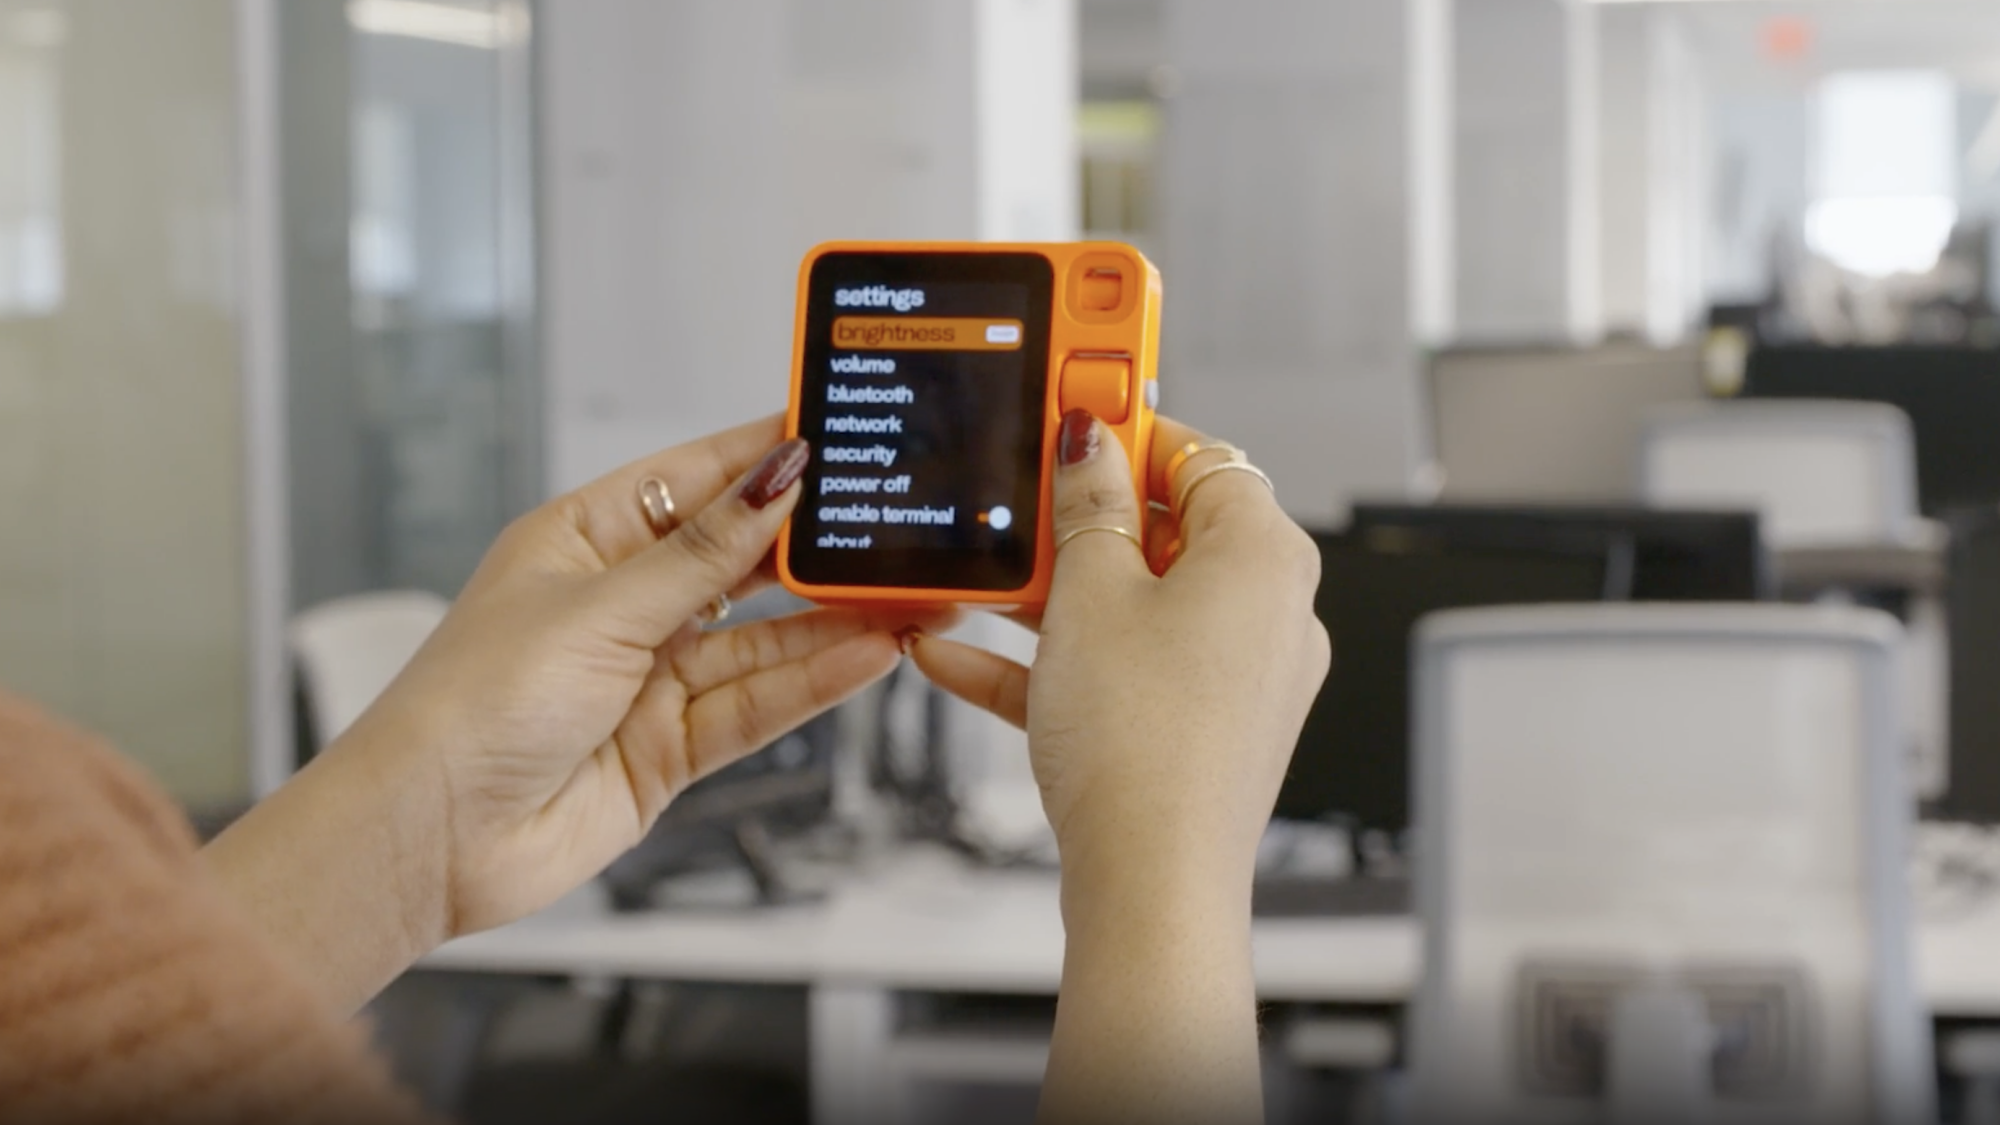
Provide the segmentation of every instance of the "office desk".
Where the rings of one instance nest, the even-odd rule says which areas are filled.
[[[1809,593],[1830,588],[1891,588],[1934,597],[1943,590],[1947,571],[1942,543],[1936,544],[1850,548],[1812,548],[1777,550],[1771,556],[1779,588],[1788,593]]]
[[[614,913],[602,889],[593,883],[538,914],[506,927],[452,941],[420,961],[419,969],[492,973],[617,977],[687,981],[808,984],[815,980],[827,906],[820,904],[735,910]]]
[[[970,1046],[905,1034],[898,1005],[903,994],[975,993],[1054,994],[1060,979],[1063,939],[1055,880],[1049,873],[970,870],[950,855],[919,849],[866,866],[820,903],[766,910],[611,915],[593,888],[514,926],[450,943],[421,962],[423,969],[803,985],[810,990],[813,1095],[816,1120],[827,1124],[907,1118],[911,1083],[943,1075],[991,1080],[1032,1079],[1046,1057],[1046,1042],[1030,1035],[1013,1044],[986,1041]],[[1306,1001],[1394,1007],[1410,998],[1418,977],[1421,953],[1418,926],[1409,918],[1258,919],[1252,931],[1257,992],[1266,1001]],[[2000,1020],[2000,898],[1966,912],[1919,920],[1916,947],[1921,991],[1936,1016]]]
[[[814,1116],[822,1123],[891,1121],[912,1116],[909,1090],[924,1079],[1034,1080],[1046,1059],[1045,1033],[968,1042],[908,1033],[898,1007],[904,994],[983,993],[1054,995],[1060,979],[1063,940],[1056,881],[1049,872],[970,870],[954,856],[920,848],[867,865],[820,902],[772,909],[612,914],[600,890],[589,886],[548,910],[508,927],[448,943],[419,963],[426,970],[688,981],[798,984],[809,988]],[[1257,987],[1264,1000],[1400,1005],[1416,980],[1418,952],[1415,924],[1409,919],[1259,920],[1253,934]]]
[[[2000,1020],[2000,898],[1989,898],[1972,910],[1941,917],[1919,917],[1915,945],[1920,991],[1935,1017]]]
[[[1063,936],[1055,878],[1047,872],[967,871],[948,856],[917,852],[838,896],[828,919],[820,956],[819,979],[832,982],[862,982],[898,990],[1052,994],[1060,981]],[[1267,999],[1396,1004],[1406,998],[1416,978],[1419,953],[1414,922],[1406,918],[1286,919],[1258,919],[1253,930],[1254,968],[1260,993]]]
[[[674,980],[791,983],[862,981],[900,990],[1052,994],[1060,980],[1063,939],[1055,877],[1047,872],[970,870],[950,855],[920,849],[871,866],[820,902],[773,908],[613,914],[598,888],[587,887],[547,910],[510,926],[450,942],[425,958],[419,967],[430,970],[525,974],[624,976]],[[1374,1004],[1401,1004],[1414,984],[1419,953],[1415,923],[1408,918],[1258,919],[1252,934],[1258,986],[1269,998]]]

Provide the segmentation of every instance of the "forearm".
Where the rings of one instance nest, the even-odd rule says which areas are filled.
[[[204,858],[225,889],[280,952],[308,976],[337,1012],[352,1014],[418,958],[443,940],[449,927],[445,912],[446,827],[436,807],[440,784],[422,775],[422,756],[401,752],[384,737],[358,727],[204,849]]]
[[[1054,1039],[1040,1107],[1043,1125],[1104,1125],[1115,1122],[1261,1122],[1262,1102],[1250,941],[1248,875],[1206,860],[1118,864],[1116,878],[1072,871],[1071,857],[1066,854],[1064,904],[1067,945]]]

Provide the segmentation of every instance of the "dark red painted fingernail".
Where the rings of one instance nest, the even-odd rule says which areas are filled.
[[[810,460],[810,446],[804,439],[794,438],[772,449],[746,480],[740,492],[741,499],[753,509],[761,510],[777,499],[799,479]]]
[[[1100,441],[1094,417],[1085,409],[1072,409],[1063,415],[1059,432],[1058,453],[1060,463],[1065,466],[1077,465],[1091,458],[1098,450]]]
[[[911,625],[898,630],[893,634],[898,644],[899,650],[906,655],[910,652],[916,640],[924,634],[924,630],[920,626]]]

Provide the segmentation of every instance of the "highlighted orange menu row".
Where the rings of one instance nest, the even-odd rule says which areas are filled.
[[[1017,350],[1022,346],[1024,329],[1021,321],[1014,319],[888,316],[884,317],[849,316],[836,318],[831,329],[834,347],[873,350],[918,350],[997,351]]]

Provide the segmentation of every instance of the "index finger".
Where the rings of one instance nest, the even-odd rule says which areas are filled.
[[[575,527],[607,567],[614,566],[658,542],[661,537],[648,521],[638,495],[639,482],[652,476],[666,483],[680,522],[689,521],[784,438],[784,414],[778,413],[652,454],[615,470],[558,499],[553,505]]]
[[[1184,549],[1231,509],[1241,507],[1281,514],[1271,489],[1247,472],[1225,471],[1205,479],[1188,504],[1188,510],[1178,513]],[[1183,488],[1200,470],[1227,460],[1225,451],[1204,451],[1187,457],[1172,480],[1169,475],[1179,454],[1194,443],[1212,440],[1202,432],[1161,414],[1155,418],[1153,442],[1149,457],[1148,492],[1150,500],[1171,507],[1177,488]]]

